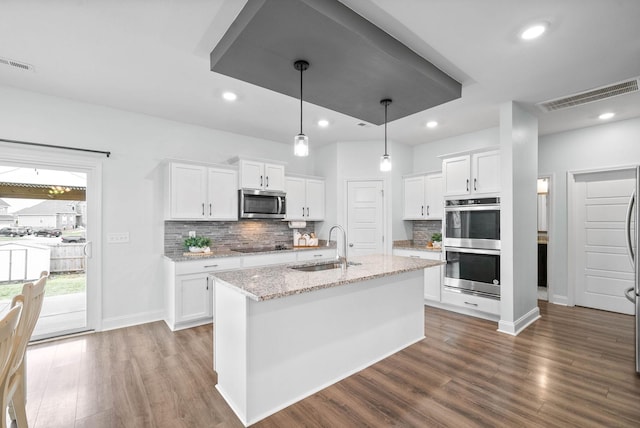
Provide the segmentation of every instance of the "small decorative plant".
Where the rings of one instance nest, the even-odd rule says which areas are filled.
[[[433,233],[431,238],[433,242],[441,242],[442,238],[442,234],[440,233]]]
[[[211,239],[207,237],[203,236],[195,236],[193,237],[189,237],[184,239],[184,246],[186,249],[195,248],[208,248],[211,243]]]

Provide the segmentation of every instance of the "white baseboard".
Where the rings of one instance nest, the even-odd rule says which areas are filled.
[[[158,321],[164,320],[164,310],[154,311],[126,316],[107,318],[102,320],[102,327],[100,331],[106,331],[121,328]]]
[[[539,308],[536,306],[527,313],[514,322],[512,322],[501,320],[498,323],[498,331],[504,333],[516,336],[529,326],[531,324],[540,318]]]
[[[549,302],[554,304],[566,306],[569,306],[567,296],[557,295],[553,294],[555,295],[550,296]]]

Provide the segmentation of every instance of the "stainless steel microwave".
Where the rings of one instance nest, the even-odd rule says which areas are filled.
[[[239,218],[257,218],[284,219],[286,214],[286,193],[278,191],[269,191],[250,189],[239,189]]]

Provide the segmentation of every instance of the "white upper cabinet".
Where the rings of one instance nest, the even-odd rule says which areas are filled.
[[[404,213],[403,218],[407,220],[419,219],[423,219],[424,215],[425,195],[425,185],[424,176],[414,177],[404,178],[403,182],[404,186],[403,192],[404,204]]]
[[[241,159],[239,163],[240,167],[240,188],[251,189],[281,191],[285,191],[285,170],[284,165],[273,164],[256,161]]]
[[[403,219],[408,220],[438,220],[442,219],[443,207],[443,183],[442,174],[437,173],[404,178],[403,182],[404,188],[404,210]]]
[[[443,196],[444,186],[442,174],[430,174],[425,177],[425,190],[426,194],[425,198],[426,202],[425,219],[437,220],[441,220],[443,215],[444,200]]]
[[[324,180],[310,179],[306,179],[306,220],[317,221],[324,219],[325,201],[325,184]]]
[[[181,163],[171,163],[168,168],[169,172],[166,218],[176,220],[229,220],[233,221],[238,219],[237,204],[237,172],[233,170]]]
[[[194,165],[171,163],[169,169],[169,208],[168,217],[171,219],[200,219],[204,218],[205,210],[205,202],[207,198],[207,182],[206,167],[198,165]]]
[[[473,184],[472,189],[474,193],[495,193],[500,192],[501,188],[500,183],[500,152],[496,150],[497,151],[491,151],[472,154],[472,170]]]
[[[324,180],[318,179],[309,179],[289,176],[285,178],[286,186],[286,216],[287,220],[294,220],[317,221],[324,219],[325,199],[325,184]]]
[[[235,170],[218,169],[210,168],[208,170],[208,207],[208,219],[215,220],[238,220],[238,193],[236,189],[238,180],[238,176]]]
[[[481,152],[443,158],[443,164],[444,188],[444,196],[464,196],[474,194],[494,194],[500,192],[500,154],[499,150],[493,150],[489,151]]]

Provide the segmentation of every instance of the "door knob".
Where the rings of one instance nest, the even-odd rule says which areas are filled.
[[[350,242],[349,247],[353,247],[354,245],[355,244],[351,243]]]

